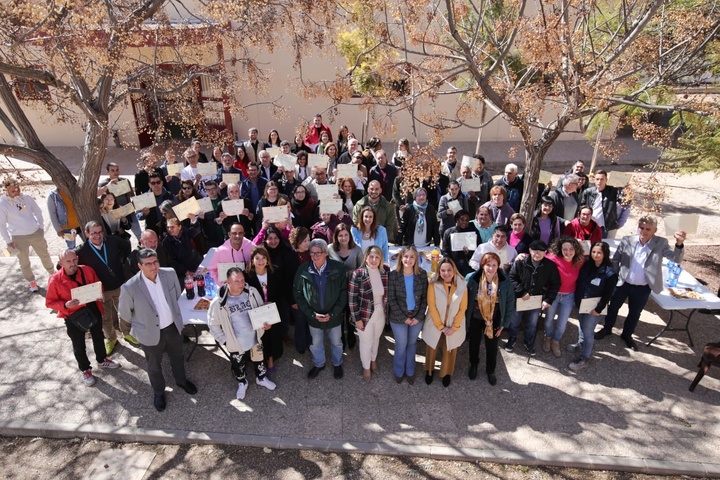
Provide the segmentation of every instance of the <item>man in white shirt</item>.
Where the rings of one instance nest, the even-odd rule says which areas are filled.
[[[17,255],[23,276],[29,283],[30,292],[37,292],[38,288],[35,275],[32,270],[29,255],[30,246],[40,258],[43,266],[51,277],[54,273],[53,264],[48,251],[47,243],[44,237],[44,223],[41,209],[31,196],[22,194],[17,180],[9,178],[4,181],[5,194],[0,199],[0,235],[7,245],[7,249],[12,253]]]
[[[200,158],[195,149],[190,148],[185,151],[183,155],[188,163],[188,164],[181,172],[181,180],[190,180],[194,182],[196,190],[204,195],[205,191],[204,182],[215,179],[217,174],[214,170],[212,174],[203,176],[198,171],[198,166]]]
[[[121,321],[129,325],[131,335],[139,342],[145,354],[150,382],[154,392],[154,406],[160,412],[166,408],[165,381],[162,371],[162,360],[165,353],[169,356],[173,376],[177,385],[191,395],[197,393],[197,387],[187,379],[184,364],[182,331],[183,323],[178,301],[182,291],[175,271],[170,268],[161,268],[155,250],[143,249],[138,254],[140,271],[122,286],[118,306],[118,311]],[[125,325],[122,331],[127,331]]]
[[[674,233],[675,243],[674,249],[669,246],[667,239],[655,236],[657,229],[657,218],[650,216],[644,216],[639,219],[638,235],[624,237],[612,258],[613,267],[619,276],[619,285],[615,290],[608,306],[608,311],[603,329],[595,333],[595,339],[600,340],[612,334],[612,329],[617,319],[618,312],[623,303],[628,299],[628,314],[624,323],[621,338],[630,349],[637,351],[638,347],[632,336],[639,321],[640,315],[652,292],[659,293],[663,290],[662,260],[665,258],[678,263],[682,261],[684,254],[684,242],[687,232],[681,231]]]
[[[507,243],[509,227],[505,225],[499,225],[495,227],[493,235],[489,241],[478,246],[469,263],[474,270],[480,270],[480,261],[485,253],[496,253],[500,258],[503,264],[502,267],[507,273],[517,255],[517,251]]]

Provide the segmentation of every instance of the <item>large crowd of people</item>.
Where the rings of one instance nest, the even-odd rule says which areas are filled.
[[[649,215],[639,218],[637,235],[623,238],[613,256],[606,239],[613,239],[630,212],[622,188],[610,187],[606,170],[595,170],[591,186],[579,160],[555,184],[541,185],[535,212],[529,224],[519,212],[525,185],[516,165],[507,164],[500,178],[494,182],[481,155],[458,157],[457,148],[449,147],[438,179],[428,179],[408,194],[401,171],[413,160],[407,139],[400,139],[391,156],[376,137],[363,146],[345,125],[334,135],[317,114],[305,135],[286,141],[273,129],[264,143],[257,128],[249,128],[247,141],[236,143],[232,153],[214,146],[206,156],[196,140],[181,155],[169,148],[162,156],[144,153],[133,182],[122,176],[118,164],[109,163],[97,190],[99,219],[81,226],[70,199],[55,188],[46,199],[53,229],[68,245],[54,269],[43,234],[42,212],[31,196],[22,194],[18,180],[6,179],[0,203],[0,234],[10,250],[16,253],[31,292],[39,290],[28,256],[32,246],[50,275],[45,304],[64,319],[83,381],[90,386],[96,382],[86,350],[85,337],[91,338],[99,368],[119,368],[111,356],[120,338],[143,349],[157,410],[167,408],[161,361],[167,352],[176,384],[191,395],[198,390],[186,376],[182,353],[183,323],[178,302],[189,279],[190,289],[207,252],[215,249],[207,270],[220,288],[208,306],[208,330],[229,352],[231,370],[238,383],[237,398],[244,399],[248,386],[247,364],[252,363],[256,384],[271,390],[286,347],[313,358],[307,377],[315,380],[326,366],[325,336],[329,344],[334,379],[343,378],[343,350],[358,346],[363,378],[369,382],[382,371],[377,358],[382,331],[391,329],[395,344],[391,370],[396,382],[415,384],[418,339],[424,342],[424,381],[432,384],[440,356],[439,378],[446,388],[452,383],[459,346],[469,340],[469,379],[477,379],[480,344],[485,340],[487,381],[493,386],[501,336],[506,330],[505,350],[513,353],[524,322],[523,345],[529,355],[536,355],[535,336],[542,316],[542,351],[561,358],[567,322],[575,311],[580,324],[577,341],[566,341],[565,349],[575,353],[569,368],[577,372],[588,366],[595,341],[612,335],[620,306],[628,299],[629,310],[621,336],[629,349],[638,349],[632,335],[651,292],[662,290],[662,257],[681,262],[685,232],[676,232],[674,248],[656,234],[657,220]],[[281,322],[254,327],[249,312],[274,302]],[[77,287],[89,289],[99,281],[98,297],[78,301]],[[196,201],[200,208],[177,218],[178,205]],[[140,195],[145,199],[142,209],[131,207]],[[139,246],[131,249],[132,233]],[[392,244],[401,248],[391,256]]]

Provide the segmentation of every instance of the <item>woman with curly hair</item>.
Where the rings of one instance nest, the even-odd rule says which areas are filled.
[[[545,314],[545,335],[543,345],[543,352],[552,351],[555,357],[561,357],[560,341],[564,333],[573,306],[577,280],[584,261],[584,252],[582,246],[576,238],[564,236],[555,240],[550,246],[549,251],[546,257],[555,263],[560,274],[561,285],[557,296]],[[553,324],[557,314],[557,325]]]

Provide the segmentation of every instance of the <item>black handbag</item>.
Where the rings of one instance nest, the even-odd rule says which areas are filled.
[[[101,318],[96,304],[93,301],[90,305],[86,305],[69,315],[66,320],[79,329],[84,332],[88,331],[99,322]],[[83,283],[75,281],[80,285],[85,285],[85,280],[82,272],[82,268],[78,268],[78,271]]]

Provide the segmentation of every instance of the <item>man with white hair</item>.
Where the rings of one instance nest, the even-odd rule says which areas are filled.
[[[495,185],[502,186],[506,189],[507,195],[506,202],[515,212],[519,212],[520,208],[520,204],[523,194],[524,186],[524,182],[518,175],[518,169],[517,165],[510,163],[505,166],[504,174],[502,178],[495,182]]]
[[[352,157],[354,153],[358,150],[359,143],[357,139],[352,138],[347,141],[347,151],[343,152],[338,159],[338,164],[350,164],[352,161]]]
[[[561,183],[562,186],[550,192],[549,196],[553,201],[554,206],[553,210],[560,219],[563,225],[567,225],[576,217],[579,205],[577,195],[577,191],[579,187],[579,176],[573,173],[564,176]]]

